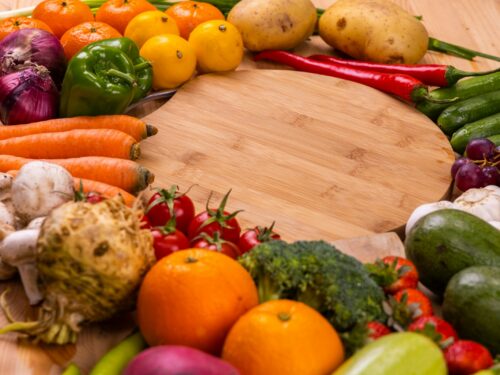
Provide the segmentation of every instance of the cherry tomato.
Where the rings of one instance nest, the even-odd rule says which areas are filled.
[[[180,231],[176,229],[172,232],[167,232],[162,228],[153,228],[151,232],[153,237],[153,245],[155,253],[156,259],[158,260],[173,253],[173,252],[189,248],[189,242],[185,235]]]
[[[177,186],[173,186],[168,190],[164,189],[160,190],[152,196],[148,203],[148,207],[146,211],[146,215],[153,226],[164,226],[172,216],[172,214],[175,214],[176,220],[176,228],[185,233],[187,233],[187,229],[195,213],[194,205],[191,199],[185,194],[179,194],[177,190]]]
[[[231,191],[229,191],[224,197],[216,210],[212,209],[208,209],[208,202],[207,205],[207,209],[195,216],[189,225],[188,230],[188,237],[191,241],[202,233],[213,236],[215,232],[219,232],[221,239],[237,244],[239,240],[241,229],[238,222],[235,217],[239,211],[237,211],[230,213],[224,210],[228,198]]]
[[[273,240],[277,240],[281,239],[280,235],[273,231],[274,222],[270,227],[256,227],[248,230],[244,232],[241,236],[239,240],[238,246],[240,250],[241,254],[243,254],[247,252],[257,245],[261,243],[266,242]]]
[[[152,229],[152,226],[147,216],[143,215],[141,218],[140,223],[140,228],[143,229]]]
[[[191,247],[194,248],[200,248],[210,250],[217,251],[230,257],[236,260],[240,254],[238,247],[233,243],[228,241],[220,240],[217,236],[218,232],[215,232],[216,238],[214,239],[207,235],[199,239],[192,242]]]

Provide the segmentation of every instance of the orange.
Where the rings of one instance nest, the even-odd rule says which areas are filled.
[[[237,368],[242,374],[249,375],[271,374],[276,375],[321,375],[330,374],[342,363],[344,356],[344,350],[340,339],[335,330],[325,318],[315,310],[303,303],[287,300],[274,300],[262,304],[254,308],[240,318],[231,329],[226,339],[221,357]]]
[[[150,346],[161,345],[183,345],[199,349],[212,354],[219,355],[227,333],[240,316],[258,304],[257,289],[249,273],[236,261],[221,253],[200,249],[190,249],[176,252],[159,260],[147,274],[140,288],[137,306],[137,317],[140,330],[145,339]]]
[[[30,28],[35,28],[42,29],[51,33],[53,33],[50,27],[43,21],[27,17],[21,16],[19,17],[12,17],[6,18],[0,21],[0,40],[1,40],[11,33],[17,31],[21,29]]]
[[[156,10],[158,9],[146,0],[107,0],[97,11],[95,20],[106,23],[112,26],[122,34],[124,33],[128,23],[137,15],[143,12],[152,10]]]
[[[70,28],[84,22],[93,21],[94,17],[90,8],[88,5],[79,0],[45,0],[38,4],[33,11],[33,18],[45,22],[51,29],[55,35],[59,38]]]
[[[173,5],[166,10],[166,13],[175,19],[180,32],[180,36],[186,39],[188,39],[191,32],[197,26],[205,21],[214,20],[225,20],[224,16],[219,9],[209,3],[190,1],[182,1]]]
[[[68,60],[82,48],[93,42],[105,39],[118,38],[122,36],[116,29],[104,23],[95,21],[93,22],[85,22],[70,29],[64,33],[60,40],[65,52],[66,57]]]

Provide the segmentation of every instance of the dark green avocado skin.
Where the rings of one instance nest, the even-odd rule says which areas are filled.
[[[420,280],[425,286],[438,295],[442,295],[450,279],[458,272],[468,267],[479,265],[500,266],[500,231],[490,225],[485,221],[471,214],[459,210],[449,209],[443,209],[431,213],[421,218],[411,230],[405,242],[405,249],[406,255],[415,265],[419,273]]]
[[[448,285],[444,294],[443,311],[443,316],[457,331],[460,338],[477,341],[487,347],[494,356],[500,353],[500,267],[478,266],[465,269],[453,276]]]

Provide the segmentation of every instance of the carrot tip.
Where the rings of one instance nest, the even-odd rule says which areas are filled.
[[[130,158],[131,160],[135,160],[139,158],[141,154],[140,144],[136,143],[132,145],[130,151]]]
[[[147,137],[153,136],[157,134],[158,133],[158,129],[154,126],[149,124],[146,124],[146,133]]]

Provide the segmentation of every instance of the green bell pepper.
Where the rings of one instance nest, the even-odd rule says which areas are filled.
[[[152,87],[153,75],[151,64],[147,60],[140,56],[138,48],[134,41],[126,37],[120,37],[93,42],[90,46],[99,45],[113,47],[117,48],[126,53],[133,63],[137,79],[137,86],[133,101],[133,103],[146,96]]]
[[[121,50],[115,47],[96,45],[92,46],[88,45],[78,52],[69,62],[62,86],[60,106],[60,117],[82,116],[86,115],[117,114],[123,113],[127,107],[133,100],[137,84],[133,61]]]

